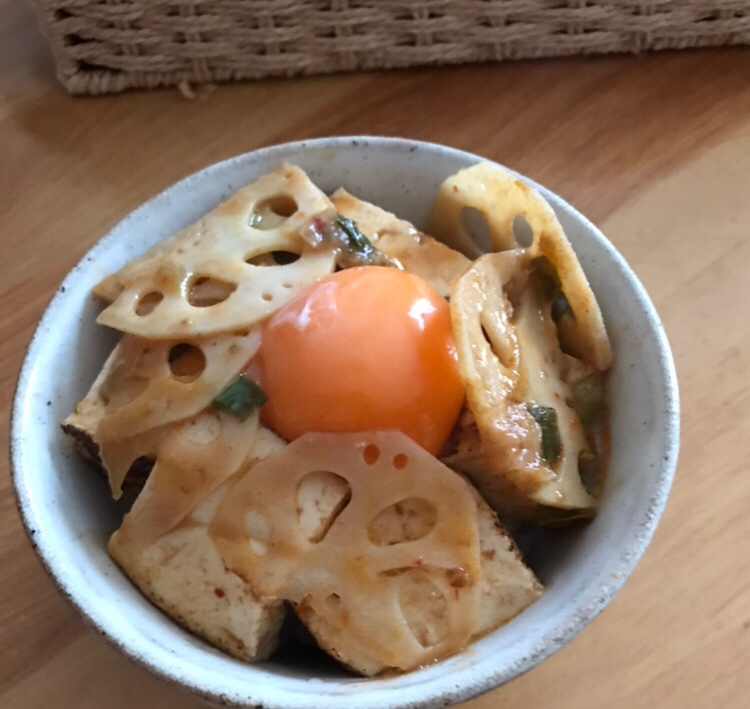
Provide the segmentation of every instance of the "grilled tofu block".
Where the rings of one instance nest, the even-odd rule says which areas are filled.
[[[226,568],[219,553],[208,535],[208,525],[217,504],[227,489],[225,485],[204,501],[189,518],[172,531],[145,546],[129,543],[128,538],[114,533],[109,544],[109,552],[131,580],[148,599],[187,630],[242,660],[251,661],[265,659],[276,649],[286,607],[281,601],[265,599],[256,594],[250,585]]]
[[[87,395],[63,424],[63,429],[77,450],[104,475],[115,475],[118,489],[124,478],[123,489],[138,496],[132,510],[139,517],[126,522],[111,536],[108,552],[133,583],[148,599],[186,629],[241,659],[249,661],[264,659],[275,650],[286,609],[282,601],[263,598],[245,581],[227,569],[208,534],[208,526],[217,504],[231,483],[227,481],[214,490],[211,486],[221,482],[222,436],[246,465],[281,449],[287,444],[253,419],[241,423],[225,415],[203,412],[196,417],[163,425],[121,440],[105,441],[99,435],[112,395],[125,389],[126,381],[116,367],[122,358],[122,342],[115,350]],[[165,488],[161,496],[153,494],[148,482],[171,458],[174,472],[184,472],[183,489],[174,496]],[[190,499],[183,495],[191,475],[190,462],[197,462],[201,456],[213,462],[214,473],[194,476]],[[174,523],[156,531],[153,524],[155,518],[161,522],[171,518]],[[233,472],[234,463],[229,463],[224,474]],[[248,450],[241,450],[237,443],[245,444]]]

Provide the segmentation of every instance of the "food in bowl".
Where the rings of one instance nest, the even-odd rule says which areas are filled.
[[[80,450],[106,473],[115,498],[127,489],[136,499],[109,543],[109,553],[146,596],[180,624],[236,657],[250,661],[268,657],[278,645],[285,615],[290,607],[323,649],[352,670],[366,676],[408,671],[451,655],[517,616],[544,591],[497,515],[509,523],[554,525],[596,514],[607,458],[606,374],[613,357],[599,307],[554,212],[537,192],[500,167],[481,162],[445,180],[437,196],[426,229],[438,239],[340,189],[328,197],[298,168],[285,164],[240,191],[212,212],[102,281],[94,291],[106,304],[97,321],[123,334],[89,392],[62,426]],[[473,209],[485,219],[491,253],[481,254],[464,221]],[[530,231],[528,243],[519,245],[521,228]]]

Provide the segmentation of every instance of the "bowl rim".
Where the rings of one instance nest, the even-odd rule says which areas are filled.
[[[286,709],[293,704],[263,698],[252,686],[244,697],[239,697],[199,685],[186,673],[179,674],[148,659],[97,619],[85,597],[68,581],[44,538],[38,536],[31,491],[23,484],[22,423],[21,411],[33,362],[43,346],[40,335],[45,330],[77,271],[106,248],[124,222],[153,208],[155,203],[168,200],[170,193],[185,188],[187,183],[207,171],[221,170],[232,163],[273,158],[274,154],[305,150],[335,150],[342,147],[391,148],[412,152],[418,150],[445,152],[463,160],[496,162],[470,152],[431,142],[384,136],[352,135],[309,139],[272,145],[237,155],[203,167],[162,190],[127,214],[93,245],[67,274],[47,305],[27,346],[14,393],[11,416],[9,453],[12,488],[27,537],[51,580],[91,627],[132,660],[160,678],[190,691],[201,698],[224,705],[257,709]],[[524,674],[568,643],[600,613],[618,592],[637,564],[652,538],[666,504],[676,468],[679,449],[680,419],[679,391],[675,366],[665,329],[644,287],[623,257],[595,225],[561,197],[528,177],[506,167],[511,172],[539,191],[556,210],[563,210],[591,235],[620,272],[640,305],[657,348],[663,400],[662,463],[647,506],[640,513],[637,530],[620,554],[619,572],[606,587],[592,586],[581,597],[574,612],[544,633],[535,651],[472,682],[457,681],[434,688],[420,683],[420,696],[405,703],[397,701],[377,703],[381,707],[406,707],[420,709],[466,701]],[[359,685],[364,691],[358,691],[355,684],[341,697],[353,706],[364,706],[354,701],[356,695],[365,693],[374,679]],[[292,705],[315,707],[313,696],[311,702]]]

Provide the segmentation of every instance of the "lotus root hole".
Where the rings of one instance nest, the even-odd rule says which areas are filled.
[[[500,346],[496,346],[484,324],[480,322],[482,336],[489,346],[504,368],[509,370],[513,369],[513,364],[512,355],[505,346],[500,343]]]
[[[225,301],[237,288],[236,284],[230,283],[216,278],[204,276],[196,276],[191,281],[187,290],[188,294],[187,298],[190,305],[201,308],[214,306]]]
[[[374,444],[370,444],[365,447],[363,454],[363,458],[366,464],[371,465],[375,464],[378,460],[380,455],[380,451],[378,447]]]
[[[294,198],[287,194],[280,194],[269,198],[258,205],[257,210],[261,212],[266,210],[283,217],[287,218],[291,216],[298,210],[298,206]]]
[[[292,196],[285,194],[279,194],[265,199],[258,203],[249,218],[249,224],[254,228],[262,230],[270,230],[278,227],[287,219],[297,212],[298,206],[296,202]]]
[[[323,540],[335,521],[350,502],[352,493],[350,484],[345,478],[331,471],[313,471],[305,475],[299,483],[297,490],[297,511],[300,527],[307,540],[312,543],[317,543]]]
[[[151,291],[138,298],[135,308],[136,315],[141,316],[149,315],[163,299],[163,294],[156,291]]]
[[[243,520],[245,529],[251,549],[256,555],[261,556],[265,555],[268,550],[268,544],[271,532],[271,526],[267,516],[259,510],[255,509],[251,509],[246,512]]]
[[[450,625],[447,599],[425,570],[414,569],[402,575],[399,593],[399,604],[404,618],[410,630],[421,646],[426,648],[435,647],[447,636],[450,629]]]
[[[463,228],[470,239],[479,251],[483,253],[491,251],[492,247],[490,235],[490,228],[486,216],[479,210],[473,207],[464,207],[461,212],[461,220]]]
[[[168,361],[171,374],[176,380],[184,383],[188,383],[194,381],[201,376],[206,367],[206,358],[203,352],[200,348],[188,343],[180,343],[175,345],[169,350]]]
[[[274,251],[257,254],[252,253],[245,258],[245,262],[250,265],[255,266],[267,267],[288,265],[294,263],[299,260],[300,254],[294,252],[281,250]]]
[[[300,254],[288,251],[279,250],[271,252],[271,256],[274,261],[278,265],[287,265],[295,262],[299,260]]]
[[[516,243],[523,248],[528,248],[534,243],[534,230],[524,216],[519,214],[515,216],[512,222],[512,227]]]
[[[368,537],[371,543],[377,546],[390,546],[403,543],[416,541],[428,535],[436,526],[438,519],[437,509],[433,503],[426,499],[417,497],[407,497],[381,510],[372,520],[368,526]]]
[[[402,453],[398,453],[400,454],[395,455],[393,459],[393,464],[394,468],[400,470],[404,469],[407,465],[409,460],[407,455]]]

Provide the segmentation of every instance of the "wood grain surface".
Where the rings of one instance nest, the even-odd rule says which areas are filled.
[[[60,90],[46,49],[28,7],[19,0],[0,0],[0,368],[2,444],[6,448],[9,408],[20,363],[35,324],[62,277],[103,233],[145,199],[183,176],[228,156],[289,139],[356,133],[398,135],[435,141],[474,151],[518,169],[564,196],[600,225],[642,278],[665,322],[674,351],[681,386],[683,435],[679,471],[664,518],[644,559],[610,607],[574,641],[542,665],[508,685],[465,705],[470,708],[717,708],[750,706],[750,414],[750,50],[736,49],[597,59],[580,59],[352,75],[222,86],[201,99],[189,100],[173,90],[95,99],[73,99]],[[0,707],[6,709],[197,708],[203,705],[137,668],[87,628],[46,577],[21,529],[4,454],[0,474]]]

